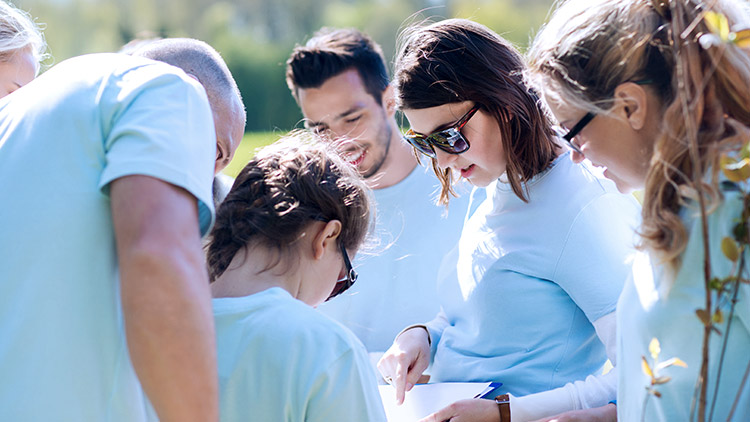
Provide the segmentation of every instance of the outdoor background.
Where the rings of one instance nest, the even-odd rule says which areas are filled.
[[[271,142],[290,129],[301,126],[301,115],[284,81],[285,62],[294,46],[303,43],[321,26],[355,27],[368,33],[381,45],[390,66],[400,27],[426,19],[438,20],[451,17],[469,18],[486,25],[506,38],[523,50],[546,17],[553,0],[246,0],[224,1],[194,0],[15,0],[14,4],[30,13],[43,26],[51,57],[46,63],[48,67],[70,57],[86,53],[115,51],[135,37],[192,37],[206,41],[221,53],[237,81],[247,110],[247,133],[242,146],[227,173],[234,175],[247,161],[256,147]]]

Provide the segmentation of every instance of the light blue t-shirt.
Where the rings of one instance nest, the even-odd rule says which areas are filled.
[[[212,214],[211,185],[215,152],[215,135],[211,111],[203,88],[176,68],[145,59],[115,54],[97,54],[70,59],[57,65],[26,86],[0,100],[0,318],[0,421],[135,421],[144,420],[144,396],[129,358],[119,297],[118,265],[110,208],[109,183],[123,176],[136,174],[152,176],[186,189],[209,210],[206,230]]]
[[[618,305],[618,356],[620,369],[618,391],[618,421],[690,421],[691,407],[702,360],[703,325],[696,315],[696,310],[705,308],[705,293],[703,273],[704,251],[701,222],[697,205],[682,210],[682,217],[689,234],[689,240],[675,279],[664,266],[653,266],[647,254],[639,254],[633,269],[633,276],[626,284]],[[713,402],[722,347],[728,332],[728,339],[713,417],[713,421],[726,421],[735,400],[739,398],[732,421],[750,421],[750,379],[746,379],[741,393],[742,378],[750,363],[750,284],[740,284],[734,316],[730,319],[730,294],[719,301],[714,293],[713,303],[721,305],[724,321],[715,325],[722,334],[712,333],[709,351],[708,404]],[[730,236],[741,214],[742,200],[736,192],[724,192],[724,201],[708,218],[708,232],[711,246],[710,254],[713,275],[721,278],[737,273],[720,249],[721,238]],[[671,377],[666,383],[651,386],[651,378],[641,369],[644,357],[653,369],[672,358],[680,358],[688,367],[672,366],[658,370],[655,377]],[[649,347],[653,338],[658,340],[660,351],[655,362]],[[660,398],[648,394],[647,386],[660,393]],[[745,278],[749,277],[748,265],[750,254],[746,254]]]
[[[376,207],[376,223],[373,235],[377,243],[370,252],[364,251],[357,254],[353,264],[360,276],[355,285],[342,295],[317,307],[320,311],[343,324],[358,336],[369,352],[383,352],[390,347],[396,335],[408,325],[420,323],[433,317],[440,309],[436,286],[438,269],[445,254],[452,249],[458,240],[468,204],[468,195],[451,199],[447,215],[445,208],[435,204],[435,197],[440,185],[432,170],[418,165],[405,179],[395,185],[373,191]]]
[[[432,382],[495,381],[504,383],[501,390],[520,396],[552,389],[596,373],[606,360],[604,348],[591,323],[614,311],[617,299],[629,271],[628,259],[633,247],[639,208],[632,196],[619,194],[612,182],[594,175],[587,166],[573,164],[567,153],[556,159],[552,167],[527,183],[529,203],[525,203],[514,194],[508,183],[497,181],[473,192],[469,215],[452,261],[447,259],[441,273],[439,288],[443,312],[428,325],[432,341]]]
[[[350,331],[290,295],[286,290],[276,287],[245,297],[213,299],[213,305],[216,328],[219,372],[220,412],[222,422],[236,421],[315,422],[386,421],[374,373],[363,345]]]

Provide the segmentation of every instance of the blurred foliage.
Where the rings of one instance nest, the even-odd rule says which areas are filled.
[[[17,6],[31,13],[38,22],[46,26],[45,33],[52,57],[50,65],[76,55],[95,52],[116,51],[127,42],[140,37],[166,36],[173,37],[186,36],[204,40],[221,52],[234,75],[242,92],[248,115],[247,131],[287,130],[298,125],[301,115],[286,86],[284,75],[285,62],[295,44],[304,42],[321,26],[354,27],[369,33],[381,45],[390,64],[396,46],[398,33],[404,26],[429,19],[434,21],[449,17],[469,18],[485,24],[523,49],[546,16],[552,0],[239,0],[233,2],[202,0],[14,0]]]
[[[253,132],[245,134],[231,162],[222,172],[232,177],[236,177],[242,169],[255,155],[259,149],[276,141],[286,133],[278,130],[271,132]]]

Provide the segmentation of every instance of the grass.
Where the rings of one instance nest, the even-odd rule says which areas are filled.
[[[223,173],[235,178],[240,171],[255,154],[258,149],[274,142],[286,133],[282,131],[277,131],[273,132],[258,132],[246,133],[231,162],[223,171]]]

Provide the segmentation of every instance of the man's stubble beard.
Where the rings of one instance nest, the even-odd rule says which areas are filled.
[[[376,158],[377,161],[373,163],[372,167],[365,172],[361,174],[364,179],[368,179],[376,176],[386,161],[392,140],[392,128],[387,119],[383,110],[383,123],[384,121],[383,129],[380,130],[377,137],[378,146],[382,144],[385,144],[384,150],[382,155]],[[385,142],[381,141],[385,136]]]

